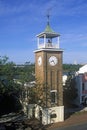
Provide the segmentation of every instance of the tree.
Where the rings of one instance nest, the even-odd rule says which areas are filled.
[[[29,92],[30,90],[29,99],[29,104],[37,104],[44,108],[50,107],[50,105],[52,101],[51,93],[50,86],[48,84],[44,83],[41,84],[36,82],[35,86],[30,88]],[[55,107],[55,104],[54,105]]]
[[[79,68],[83,65],[77,64],[78,65],[72,64],[63,64],[63,71],[66,72],[71,72],[72,73],[79,70]]]
[[[76,98],[78,96],[76,87],[74,86],[76,86],[76,82],[74,78],[73,79],[71,75],[69,75],[67,80],[65,86],[63,86],[64,102],[64,105],[67,106],[71,105],[72,103],[73,105],[73,102]]]
[[[46,93],[44,89],[43,90],[43,85],[41,84],[35,84],[35,86],[31,88],[30,89],[30,98],[29,103],[32,104],[32,103],[41,105],[42,106],[46,106]]]
[[[31,65],[29,61],[29,64],[26,64],[21,67],[17,67],[16,69],[17,69],[16,73],[17,71],[16,75],[17,75],[16,81],[20,83],[21,86],[19,87],[21,88],[20,93],[20,99],[22,103],[25,102],[25,101],[27,97],[27,101],[29,99],[29,95],[31,90],[30,89],[31,85],[30,85],[32,81],[35,81],[34,67],[34,66],[32,63]]]
[[[20,86],[14,82],[15,72],[14,64],[15,65],[13,62],[8,62],[8,57],[4,56],[2,57],[0,57],[0,104],[3,104],[1,105],[0,106],[0,114],[5,114],[14,110],[18,111],[20,111],[18,110],[22,108],[20,103],[18,99],[19,95]],[[13,102],[13,106],[12,104]],[[18,107],[15,107],[16,106]]]
[[[18,90],[20,86],[14,82],[15,72],[14,64],[15,65],[13,62],[8,62],[8,57],[4,56],[2,57],[0,57],[0,92],[1,94],[8,93],[9,94],[13,92],[16,93],[14,92],[20,91]]]
[[[32,63],[31,65],[29,61],[29,64],[25,64],[21,66],[17,66],[16,69],[16,77],[15,78],[23,84],[26,83],[28,83],[35,80],[35,76],[34,72],[35,74],[34,70],[34,66]]]

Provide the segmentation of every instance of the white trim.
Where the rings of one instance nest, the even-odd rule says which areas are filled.
[[[48,51],[55,52],[53,51],[58,52],[63,52],[64,50],[63,49],[51,48],[43,48],[39,49],[34,51],[34,52],[47,51]]]

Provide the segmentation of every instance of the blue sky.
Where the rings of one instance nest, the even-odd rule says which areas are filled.
[[[61,37],[60,38],[60,47],[64,49],[63,58],[63,63],[74,63],[75,61],[78,63],[83,63],[83,64],[87,63],[87,0],[0,0],[0,56],[4,56],[5,55],[9,57],[9,60],[19,64],[24,63],[27,61],[33,62],[35,61],[34,54],[34,50],[37,49],[37,42],[36,35],[43,31],[44,31],[46,24],[47,20],[46,17],[47,11],[49,8],[51,14],[50,19],[50,24],[53,30],[56,32],[60,33]]]

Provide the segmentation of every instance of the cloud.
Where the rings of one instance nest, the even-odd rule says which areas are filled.
[[[26,13],[27,15],[31,20],[31,16],[32,17],[37,20],[39,20],[37,21],[43,20],[39,18],[44,15],[44,17],[47,13],[48,9],[49,9],[51,14],[54,16],[56,15],[57,16],[61,15],[70,16],[75,15],[73,16],[87,15],[87,4],[85,3],[87,3],[85,0],[82,4],[82,0],[77,1],[75,0],[50,0],[46,1],[48,0],[37,1],[32,0],[32,2],[31,2],[27,0],[25,1],[21,0],[10,2],[5,1],[7,0],[3,0],[6,2],[4,2],[0,0],[0,16],[7,15],[19,14],[23,16],[23,18]],[[19,15],[18,17],[20,17]]]
[[[19,64],[23,63],[27,61],[29,61],[33,63],[35,62],[34,59],[34,51],[33,53],[32,49],[28,49],[30,48],[26,49],[22,49],[24,50],[16,49],[10,49],[12,50],[6,49],[8,50],[4,49],[6,50],[0,50],[0,56],[5,56],[9,57],[9,60]]]
[[[64,51],[68,53],[69,51],[69,56],[71,57],[67,57],[74,60],[73,57],[76,57],[77,54],[78,56],[77,60],[79,58],[81,62],[81,58],[83,60],[84,58],[86,62],[87,58],[86,59],[87,52],[87,33],[85,34],[81,34],[77,33],[79,34],[73,33],[69,34],[66,34],[62,35],[61,39],[60,40],[60,45],[64,50]],[[84,56],[83,57],[83,58],[80,57]]]
[[[83,64],[87,63],[87,52],[82,50],[83,51],[73,51],[75,50],[71,51],[73,50],[70,51],[66,50],[65,52],[64,50],[63,57],[63,63],[74,63],[74,61],[77,61],[78,64],[82,63],[80,64],[84,63]]]
[[[2,22],[0,23],[1,27],[0,26],[1,32],[1,36],[0,43],[4,43],[3,42],[7,45],[7,43],[11,44],[10,48],[11,47],[17,48],[14,46],[16,44],[18,49],[18,44],[20,44],[19,50],[12,50],[12,52],[9,50],[4,53],[5,51],[4,49],[2,53],[3,54],[9,54],[10,57],[16,61],[16,57],[17,59],[17,61],[23,61],[31,56],[33,51],[31,53],[30,48],[34,48],[37,46],[33,44],[31,45],[31,43],[35,43],[36,45],[35,39],[32,38],[35,34],[43,29],[44,25],[44,16],[46,16],[48,9],[49,9],[52,16],[55,20],[54,23],[56,27],[55,28],[61,29],[62,27],[61,33],[62,31],[60,42],[61,46],[65,48],[66,49],[64,53],[64,58],[67,62],[67,58],[70,61],[76,57],[76,59],[80,59],[80,61],[84,59],[87,60],[85,56],[86,54],[87,56],[86,51],[81,50],[83,49],[86,50],[87,44],[86,45],[87,37],[87,26],[85,20],[83,20],[87,17],[83,17],[87,15],[87,0],[78,0],[80,1],[72,0],[43,0],[39,1],[35,0],[30,1],[28,0],[4,0],[0,0],[0,17]],[[30,49],[28,50],[23,50],[25,45],[23,44],[28,43],[30,44],[30,45],[26,47]],[[64,21],[57,26],[57,22],[58,18],[61,18],[61,22],[62,20]],[[80,51],[79,53],[75,52],[75,51],[78,47]],[[75,18],[75,20],[70,19],[73,16],[73,19]],[[72,53],[72,51],[73,50],[69,51],[71,49],[75,50]],[[13,46],[13,42],[11,41],[15,41]],[[79,15],[79,19],[77,18],[76,17],[78,17]],[[22,51],[21,48],[21,47],[23,47]],[[72,16],[71,17],[67,17],[70,16]],[[21,45],[20,43],[21,41]],[[12,56],[13,54],[13,58]]]
[[[53,13],[56,15],[60,15],[73,16],[74,15],[75,16],[86,15],[87,17],[87,12],[86,14],[87,10],[87,1],[78,0],[80,1],[72,0],[55,0],[51,1],[48,5],[53,7],[54,12],[53,10]]]
[[[71,45],[73,41],[75,44],[75,42],[79,43],[84,42],[82,43],[86,42],[87,40],[87,33],[83,33],[79,34],[81,33],[71,32],[73,33],[62,34],[62,38],[61,39],[63,43],[67,43],[66,42],[70,44],[71,42]],[[85,43],[85,44],[86,44],[87,43]]]
[[[87,47],[87,42],[85,43],[82,44],[83,47]]]
[[[7,14],[5,15],[9,14],[7,15],[18,13],[22,13],[33,9],[35,5],[34,6],[32,2],[24,2],[22,1],[21,3],[21,0],[19,0],[19,3],[15,2],[12,3],[8,2],[9,3],[1,1],[0,2],[0,14],[2,15],[5,14],[3,15]]]

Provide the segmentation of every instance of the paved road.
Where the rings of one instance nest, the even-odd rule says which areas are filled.
[[[64,128],[60,127],[62,128],[49,129],[52,130],[87,130],[87,123],[82,123],[84,124],[72,125],[74,126],[62,127]]]

